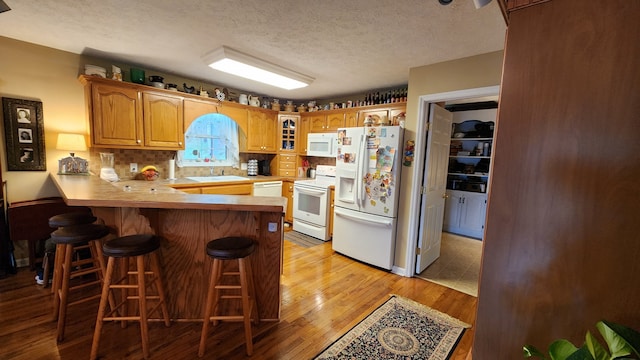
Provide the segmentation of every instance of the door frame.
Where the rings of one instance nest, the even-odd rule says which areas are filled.
[[[425,128],[425,116],[428,116],[429,103],[467,99],[488,96],[499,96],[500,92],[500,85],[476,88],[446,92],[418,96],[418,108],[416,132],[415,157],[415,166],[412,176],[412,184],[420,184],[420,186],[413,186],[411,190],[409,229],[408,233],[409,239],[405,253],[406,263],[404,276],[409,277],[415,277],[416,257],[416,251],[420,228],[421,208],[421,198],[422,178],[426,153],[425,145],[427,140]]]

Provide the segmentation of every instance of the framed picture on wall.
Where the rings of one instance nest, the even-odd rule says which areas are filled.
[[[44,129],[42,109],[42,102],[36,101],[3,97],[2,99],[3,107],[3,115],[5,134],[5,139],[7,158],[7,167],[9,171],[46,171],[46,159],[44,137]]]

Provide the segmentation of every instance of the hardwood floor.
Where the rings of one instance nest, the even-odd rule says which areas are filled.
[[[284,270],[282,278],[282,296],[281,319],[279,323],[261,323],[253,328],[254,342],[254,359],[310,359],[358,322],[393,294],[410,298],[473,325],[475,321],[476,298],[418,278],[405,278],[362,264],[333,252],[329,243],[306,249],[285,241],[284,252]],[[56,344],[55,323],[51,321],[52,299],[49,288],[44,289],[35,284],[33,272],[23,267],[17,274],[0,280],[0,359],[88,359],[92,340],[97,303],[89,303],[70,308],[64,343]],[[151,359],[196,359],[201,327],[201,323],[174,322],[168,329],[158,321],[149,326]],[[142,359],[139,328],[135,323],[123,330],[116,324],[106,324],[103,330],[99,353],[101,359]],[[204,359],[246,359],[242,323],[222,323],[211,330]],[[473,326],[463,334],[451,360],[464,360],[471,346],[474,330]]]

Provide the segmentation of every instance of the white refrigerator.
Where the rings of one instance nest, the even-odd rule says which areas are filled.
[[[338,129],[338,146],[336,160],[336,172],[334,220],[332,247],[337,252],[366,263],[389,270],[393,267],[397,220],[398,194],[400,181],[403,139],[404,129],[398,126],[382,126],[378,127],[344,128]]]

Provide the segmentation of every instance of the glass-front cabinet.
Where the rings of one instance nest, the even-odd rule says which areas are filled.
[[[298,127],[300,120],[300,115],[281,114],[278,116],[279,122],[279,128],[280,140],[279,144],[280,148],[280,152],[290,152],[295,153],[299,145],[297,139]]]

